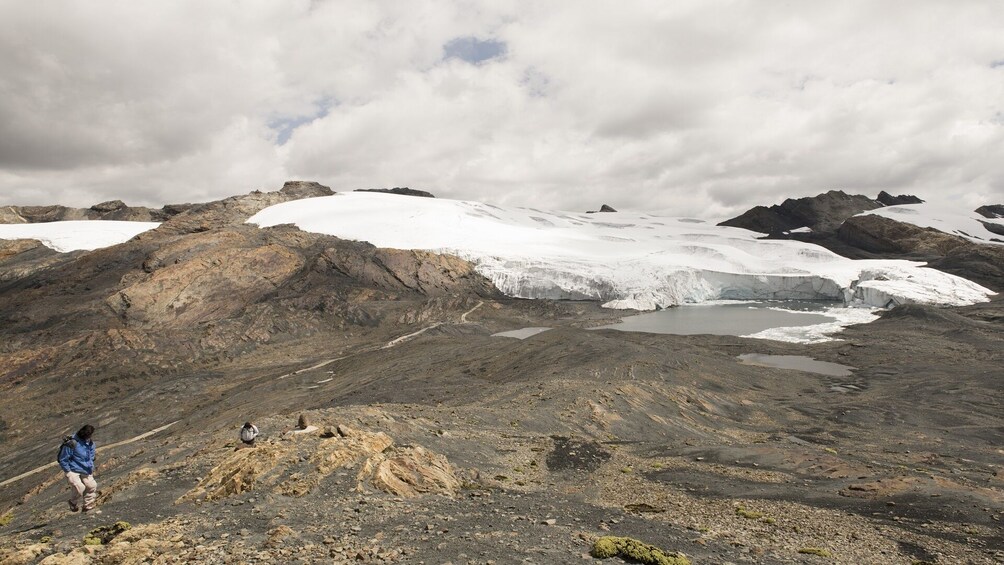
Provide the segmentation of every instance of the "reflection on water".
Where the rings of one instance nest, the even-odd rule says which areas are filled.
[[[548,327],[528,327],[515,330],[513,330],[492,334],[493,337],[510,337],[520,339],[524,339],[551,329]]]
[[[851,376],[854,367],[834,363],[815,360],[809,357],[801,356],[758,354],[753,353],[739,355],[740,362],[747,365],[796,370],[837,377]],[[843,385],[856,388],[854,385]]]
[[[764,301],[760,302],[746,302],[686,305],[624,318],[620,323],[600,327],[594,329],[612,329],[628,331],[684,335],[705,334],[742,336],[773,328],[810,326],[834,321],[833,317],[815,313],[840,304],[836,302],[822,301]]]

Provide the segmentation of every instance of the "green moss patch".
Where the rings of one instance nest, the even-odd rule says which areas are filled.
[[[597,539],[591,551],[591,555],[596,558],[602,559],[618,557],[647,565],[691,565],[690,559],[680,554],[669,555],[658,548],[635,539],[625,537],[605,536]]]
[[[103,526],[91,530],[83,539],[85,545],[103,545],[108,543],[120,534],[131,528],[129,522],[119,521],[111,525]]]
[[[737,506],[735,511],[738,516],[748,519],[760,519],[765,517],[765,513],[749,510],[741,506]]]
[[[13,519],[13,512],[8,512],[0,516],[0,527],[8,525]]]

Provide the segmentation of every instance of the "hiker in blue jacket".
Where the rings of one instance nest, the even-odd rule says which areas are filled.
[[[71,510],[75,512],[81,509],[82,498],[82,511],[87,512],[93,510],[97,497],[97,484],[94,478],[95,464],[95,446],[91,438],[94,432],[94,427],[90,425],[84,425],[74,436],[66,438],[61,446],[58,456],[58,462],[72,488],[72,496],[68,502]]]

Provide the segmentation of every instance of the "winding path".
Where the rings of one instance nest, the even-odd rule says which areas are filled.
[[[97,452],[101,452],[105,450],[135,442],[146,438],[170,427],[179,421],[175,421],[168,424],[141,434],[129,439],[98,447]],[[45,465],[36,468],[16,476],[0,482],[0,487],[4,486],[45,470],[56,466],[57,462],[53,461]]]
[[[397,338],[389,342],[382,347],[382,349],[388,349],[430,330],[438,327],[448,322],[438,322],[428,326],[424,327],[417,331]],[[479,303],[461,315],[460,323],[467,323],[467,316],[483,305],[484,301],[479,301]]]

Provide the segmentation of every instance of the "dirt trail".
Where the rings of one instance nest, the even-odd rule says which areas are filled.
[[[136,436],[129,439],[98,447],[96,452],[101,452],[109,449],[128,444],[147,438],[176,424],[178,420]],[[58,462],[54,461],[36,468],[16,476],[0,482],[0,487],[5,486],[14,482],[50,468],[56,466]]]

